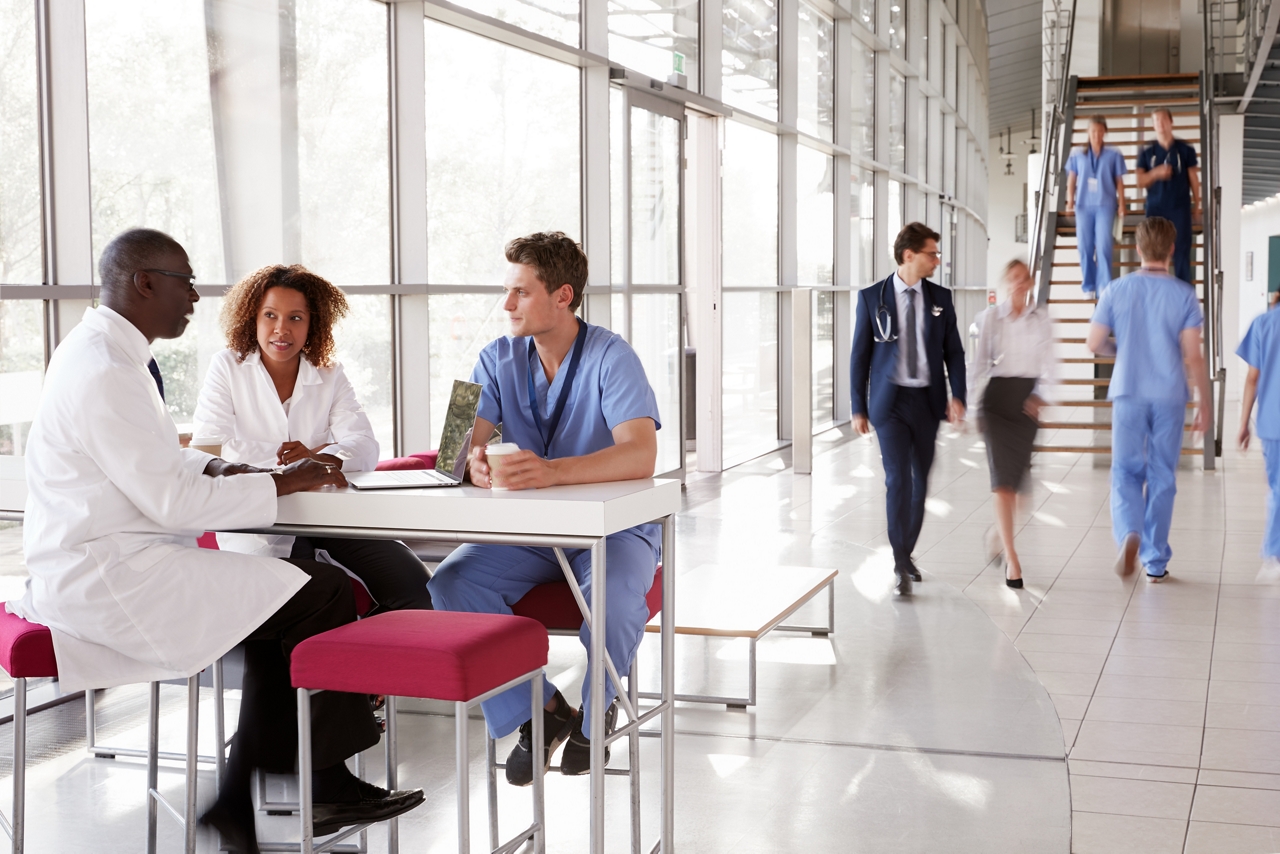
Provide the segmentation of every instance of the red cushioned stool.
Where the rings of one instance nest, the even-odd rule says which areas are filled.
[[[470,854],[468,710],[480,702],[527,681],[532,687],[531,711],[533,744],[542,744],[542,674],[548,658],[548,632],[535,620],[517,616],[435,611],[398,611],[375,615],[307,639],[295,648],[291,657],[292,682],[298,693],[299,770],[302,854],[318,851],[312,838],[310,695],[317,690],[386,695],[387,788],[396,789],[396,698],[402,696],[455,702],[458,817],[458,851]],[[532,824],[502,845],[491,839],[493,850],[512,851],[529,839],[539,854],[545,850],[544,831],[543,776],[541,765],[535,762]],[[345,829],[323,844],[322,851],[363,828],[358,826]],[[394,818],[389,831],[389,846],[394,854],[398,840]]]
[[[47,627],[27,621],[0,608],[0,664],[14,681],[13,750],[13,796],[11,828],[5,827],[11,839],[13,854],[21,854],[24,850],[25,820],[25,782],[27,703],[27,678],[56,678],[58,674],[51,633]]]

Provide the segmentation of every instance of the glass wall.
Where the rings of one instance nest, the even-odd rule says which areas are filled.
[[[0,0],[0,35],[4,36],[0,49],[0,147],[0,284],[39,284],[42,280],[40,180],[40,160],[36,66],[35,4],[24,0]]]
[[[875,160],[875,84],[876,80],[874,52],[854,39],[851,52],[852,76],[849,88],[851,99],[851,148],[855,154],[868,160]]]
[[[852,194],[850,239],[852,284],[855,288],[869,284],[873,281],[876,275],[874,248],[874,220],[875,202],[874,173],[862,171],[855,167],[851,172],[851,190]]]
[[[699,27],[700,5],[696,0],[610,0],[608,5],[609,55],[623,65],[659,80],[668,80],[672,74],[685,74],[684,87],[697,91],[699,78]]]
[[[730,120],[725,126],[721,189],[723,197],[722,268],[723,283],[727,287],[778,286],[778,139],[776,135]]]
[[[572,45],[578,45],[580,40],[580,3],[576,0],[459,0],[458,5],[514,25],[522,29]]]
[[[836,294],[829,290],[814,290],[813,295],[811,330],[811,351],[813,384],[812,393],[812,413],[813,429],[815,433],[827,428],[836,421],[834,385],[836,377],[835,367],[837,355],[835,351],[835,312]]]
[[[798,11],[799,33],[797,82],[798,86],[798,109],[797,126],[801,131],[828,141],[833,139],[834,117],[834,22],[819,11],[801,3]]]
[[[801,286],[814,287],[833,285],[834,229],[833,158],[815,150],[801,146],[797,154],[797,283]]]
[[[778,443],[778,294],[773,291],[745,291],[726,291],[723,295],[722,388],[723,436],[722,440],[725,465],[731,465],[776,448]]]
[[[730,105],[771,121],[778,119],[778,0],[723,0],[722,70],[723,100]]]
[[[889,125],[887,160],[891,170],[898,172],[906,172],[906,157],[905,150],[906,128],[905,79],[901,73],[890,70],[888,117]]]

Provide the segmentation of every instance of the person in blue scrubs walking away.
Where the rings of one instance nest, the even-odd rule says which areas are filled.
[[[1173,123],[1170,111],[1161,107],[1151,114],[1157,138],[1140,151],[1135,168],[1138,186],[1147,191],[1145,212],[1148,217],[1161,217],[1173,222],[1177,232],[1172,265],[1173,276],[1192,285],[1191,259],[1193,213],[1200,214],[1201,192],[1197,154],[1193,146],[1173,136]]]
[[[1262,547],[1263,564],[1257,578],[1259,583],[1280,583],[1280,312],[1268,311],[1254,320],[1236,352],[1249,366],[1243,397],[1239,442],[1241,449],[1247,449],[1250,441],[1250,418],[1256,401],[1258,408],[1255,431],[1261,440],[1270,492],[1267,513],[1267,521]]]
[[[1143,268],[1114,281],[1100,297],[1092,321],[1087,344],[1099,356],[1116,356],[1108,397],[1112,402],[1111,514],[1114,537],[1121,550],[1115,568],[1123,579],[1133,574],[1140,557],[1150,581],[1164,581],[1171,552],[1168,542],[1176,485],[1175,477],[1183,440],[1186,408],[1189,399],[1187,373],[1200,394],[1192,429],[1202,433],[1211,396],[1202,350],[1202,311],[1195,294],[1167,272],[1176,236],[1174,224],[1157,216],[1143,221],[1137,229],[1137,247]]]
[[[506,246],[505,302],[511,333],[483,347],[470,380],[483,385],[468,464],[470,482],[485,489],[493,486],[486,445],[500,422],[504,443],[516,443],[521,450],[506,456],[497,475],[499,488],[518,489],[647,478],[654,474],[660,423],[656,399],[637,354],[619,335],[576,318],[588,274],[588,261],[580,246],[561,232],[551,232],[514,239]],[[551,548],[467,544],[454,551],[439,567],[427,587],[438,610],[512,614],[511,607],[536,585],[563,580],[561,567]],[[646,597],[654,578],[661,545],[661,525],[645,524],[606,537],[606,649],[619,674],[628,673],[649,617]],[[538,761],[548,768],[552,754],[567,740],[560,766],[565,775],[581,775],[590,770],[590,667],[583,681],[582,709],[577,712],[544,676],[544,744],[537,748]],[[521,786],[532,783],[534,754],[529,706],[532,688],[526,683],[481,703],[491,736],[498,739],[519,729],[521,734],[506,763],[507,782]],[[565,554],[586,599],[591,601],[591,550],[569,550]],[[604,732],[612,731],[616,717],[616,686],[606,678]],[[584,623],[579,638],[589,650],[590,635]]]
[[[1127,170],[1123,157],[1118,149],[1103,144],[1108,125],[1104,116],[1095,114],[1088,121],[1088,145],[1074,150],[1069,157],[1066,168],[1068,173],[1067,214],[1075,212],[1077,241],[1082,275],[1082,289],[1087,295],[1095,296],[1103,290],[1112,279],[1113,227],[1116,214],[1123,216],[1125,208],[1123,176]]]

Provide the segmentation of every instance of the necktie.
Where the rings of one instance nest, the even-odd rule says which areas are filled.
[[[907,306],[905,316],[906,346],[906,357],[908,365],[908,378],[913,379],[918,379],[918,348],[916,324],[916,312],[915,301],[916,293],[914,288],[909,288],[905,291],[907,298]]]
[[[163,380],[156,361],[153,357],[148,364],[148,369],[156,383],[159,394],[163,401],[165,397]]]

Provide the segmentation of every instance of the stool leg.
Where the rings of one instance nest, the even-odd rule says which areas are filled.
[[[27,681],[25,677],[14,678],[14,706],[13,729],[14,733],[13,756],[13,803],[12,826],[12,854],[21,854],[24,850],[25,820],[25,779],[27,707]]]
[[[541,761],[541,754],[536,752],[532,784],[533,788],[533,819],[535,824],[534,839],[534,854],[543,854],[545,850],[545,762]],[[531,682],[532,732],[532,741],[535,751],[545,743],[543,707],[543,677],[540,669]]]
[[[155,793],[158,792],[159,708],[159,682],[151,682],[149,688],[147,783],[147,854],[156,854],[157,846],[157,832],[158,804]]]
[[[469,825],[469,761],[468,738],[468,707],[465,702],[455,702],[455,728],[456,740],[458,847],[460,854],[470,854]]]
[[[91,756],[93,755],[93,750],[96,745],[96,725],[95,692],[92,688],[85,691],[86,713],[86,736],[87,748]]]
[[[310,691],[300,687],[297,691],[297,711],[299,780],[300,854],[313,854],[312,760],[310,697]]]
[[[198,769],[199,672],[188,679],[188,698],[185,805],[184,810],[185,854],[195,854],[197,821],[196,810],[197,781]]]
[[[224,698],[225,690],[223,661],[220,657],[215,663],[213,673],[214,708],[215,750],[215,791],[221,791],[221,787],[225,773],[226,758],[225,713]]]
[[[498,807],[497,800],[498,795],[496,770],[497,772],[496,742],[486,731],[486,754],[489,834],[491,851],[497,849],[500,841],[499,836]]]
[[[640,776],[640,735],[637,727],[628,734],[629,760],[629,774],[631,809],[631,846],[632,854],[640,854],[642,841],[641,836],[640,811],[641,805]],[[633,662],[628,677],[628,692],[633,708],[638,709],[638,666],[634,655]]]
[[[386,698],[385,713],[386,718],[385,751],[387,789],[394,791],[398,786],[398,754],[396,717],[397,713],[397,698],[388,694]],[[398,818],[391,818],[388,823],[388,854],[398,854]]]

